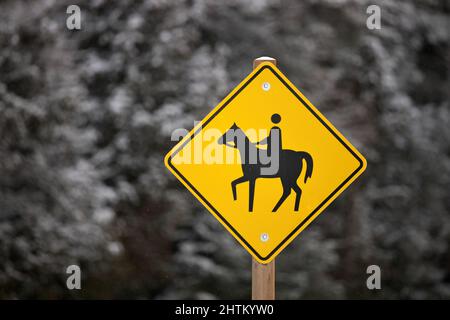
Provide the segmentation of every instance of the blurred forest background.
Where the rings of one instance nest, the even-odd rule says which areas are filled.
[[[278,58],[280,68],[366,157],[369,164],[367,171],[277,258],[277,297],[281,299],[335,298],[450,299],[450,171],[449,38],[450,4],[448,0],[321,0],[256,0],[248,1],[166,0],[129,0],[41,1],[1,0],[0,5],[0,298],[71,298],[205,299],[250,297],[251,257],[164,167],[163,157],[173,144],[169,139],[173,128],[190,128],[250,72],[253,59],[264,54]],[[73,263],[82,266],[82,290],[67,290],[65,268]],[[82,30],[73,32],[66,28],[66,7],[72,3],[81,6]],[[366,268],[375,263],[382,269],[382,290],[366,289]],[[380,5],[382,30],[368,30],[366,24],[368,5]]]

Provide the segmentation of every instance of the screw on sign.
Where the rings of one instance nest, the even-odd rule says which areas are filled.
[[[358,151],[307,99],[277,68],[275,59],[264,57],[254,60],[254,70],[168,153],[165,159],[166,166],[183,184],[235,238],[254,258],[252,266],[252,299],[274,299],[275,269],[274,258],[366,169],[366,160]]]

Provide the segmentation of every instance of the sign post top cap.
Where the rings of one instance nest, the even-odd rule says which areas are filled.
[[[277,60],[274,58],[266,56],[261,56],[263,57],[256,58],[253,62],[253,68],[255,68],[260,64],[264,62],[268,62],[273,64],[276,65],[277,65]]]

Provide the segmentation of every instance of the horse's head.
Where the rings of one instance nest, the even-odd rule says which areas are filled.
[[[236,145],[237,147],[237,133],[241,131],[241,130],[234,122],[233,126],[228,129],[218,140],[218,144],[226,144],[230,142],[233,142],[235,147]]]

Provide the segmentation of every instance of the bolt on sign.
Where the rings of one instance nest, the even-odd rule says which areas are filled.
[[[240,83],[231,93],[185,136],[175,145],[165,158],[166,166],[259,263],[267,264],[272,260],[366,169],[366,160],[354,147],[273,64],[266,62],[261,64]]]

